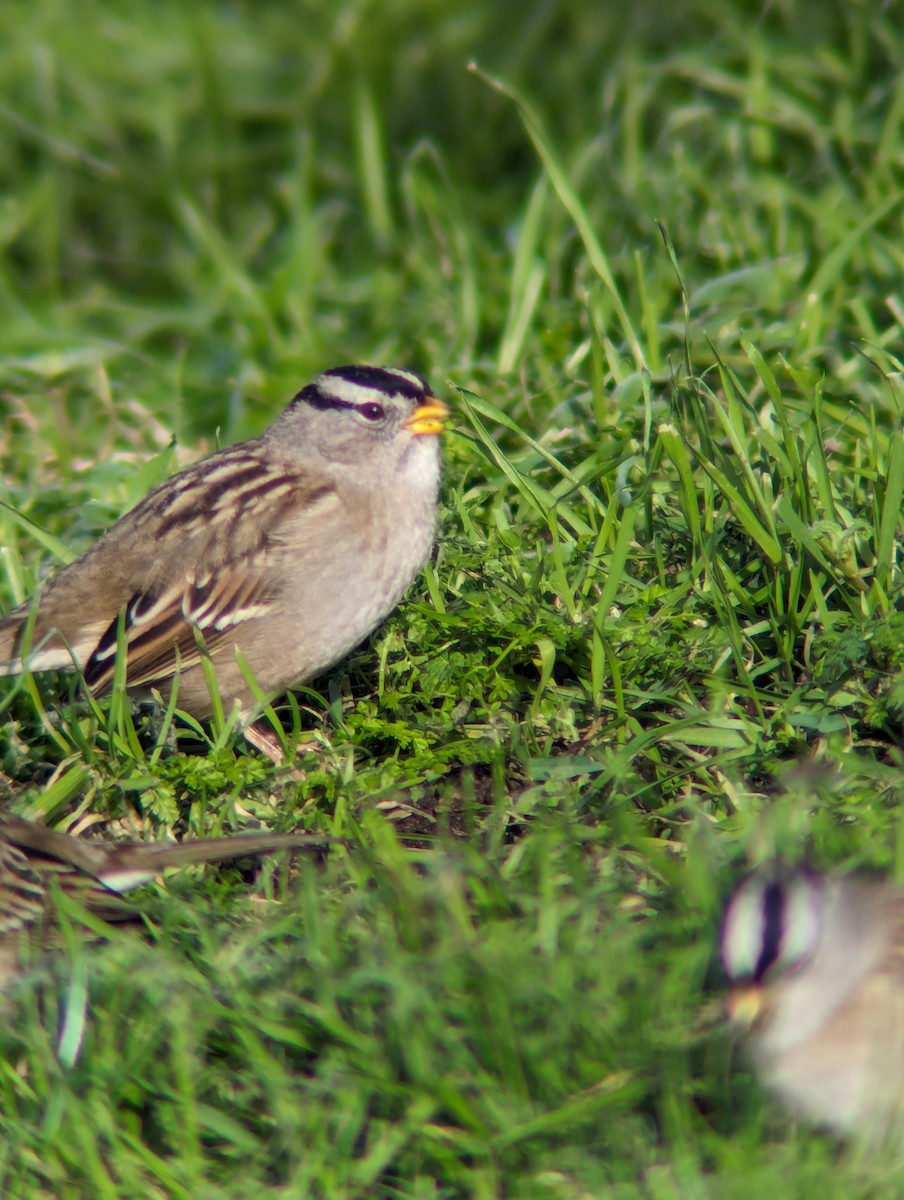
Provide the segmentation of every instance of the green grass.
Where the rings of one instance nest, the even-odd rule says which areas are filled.
[[[273,771],[228,731],[211,731],[209,754],[175,749],[169,732],[136,734],[122,704],[88,705],[59,677],[4,683],[0,704],[5,802],[59,824],[90,815],[142,836],[227,833],[255,822],[346,837],[327,859],[250,881],[232,868],[174,879],[146,892],[147,932],[84,945],[77,931],[6,1000],[0,1047],[0,1192],[13,1196],[497,1198],[874,1197],[896,1194],[891,1169],[793,1123],[758,1090],[722,1025],[714,942],[722,896],[745,864],[777,852],[828,866],[870,865],[904,879],[902,528],[903,37],[897,4],[686,5],[403,3],[329,5],[10,0],[0,12],[0,400],[4,407],[0,604],[23,600],[50,565],[78,552],[163,476],[214,446],[259,432],[301,384],[325,367],[361,360],[419,368],[457,409],[445,451],[442,529],[435,562],[373,640],[281,714],[303,749],[304,784]]]

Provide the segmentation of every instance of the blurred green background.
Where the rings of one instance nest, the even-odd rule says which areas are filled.
[[[417,368],[453,403],[437,561],[383,631],[301,703],[317,740],[295,785],[243,753],[134,759],[53,680],[3,702],[2,780],[8,802],[63,823],[74,811],[110,818],[112,830],[222,832],[252,820],[329,830],[351,840],[271,909],[223,882],[150,900],[149,946],[123,938],[92,952],[90,980],[71,936],[48,989],[39,971],[12,1000],[0,1047],[0,1190],[11,1196],[382,1197],[834,1198],[896,1194],[893,1169],[849,1159],[766,1103],[722,1029],[714,948],[721,894],[743,864],[778,850],[826,865],[868,863],[904,877],[901,571],[901,330],[904,319],[904,28],[901,3],[815,3],[406,0],[351,4],[5,0],[0,12],[0,445],[6,504],[0,512],[2,608],[27,597],[61,545],[79,552],[164,474],[208,449],[256,433],[319,370],[359,360]],[[66,1058],[58,1035],[82,1014],[84,1039]],[[415,853],[393,831],[418,834]]]
[[[136,393],[171,425],[199,436],[218,422],[230,437],[262,423],[296,384],[324,365],[359,359],[408,363],[467,384],[522,372],[529,387],[562,386],[587,333],[596,277],[559,205],[535,192],[543,173],[514,106],[466,68],[470,61],[521,90],[538,111],[638,320],[639,285],[671,296],[675,338],[662,328],[654,372],[680,344],[681,308],[656,223],[664,222],[678,250],[698,323],[715,339],[727,338],[753,314],[780,347],[800,342],[799,323],[817,267],[866,218],[878,236],[853,248],[848,293],[862,274],[892,284],[901,265],[896,247],[896,5],[731,4],[494,3],[452,6],[442,1],[322,4],[15,3],[0,13],[2,50],[0,275],[6,371],[45,372],[103,364],[116,389]],[[540,210],[532,255],[537,309],[529,315],[531,340],[508,338],[519,237],[532,205]],[[851,295],[831,313],[831,334],[810,330],[807,341],[825,357],[855,328]],[[882,320],[866,297],[864,320]]]

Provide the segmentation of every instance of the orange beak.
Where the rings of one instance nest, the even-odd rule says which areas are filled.
[[[403,425],[415,435],[438,435],[443,432],[446,419],[449,415],[449,409],[444,403],[434,396],[429,396],[415,410],[409,419]]]
[[[751,984],[738,986],[731,990],[726,1001],[726,1010],[728,1018],[732,1023],[748,1029],[752,1027],[763,1009],[764,999],[762,987]]]

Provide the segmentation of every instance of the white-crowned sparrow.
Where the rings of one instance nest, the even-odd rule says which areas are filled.
[[[728,1001],[729,1018],[746,1030],[753,1062],[765,1084],[798,1113],[843,1133],[857,1132],[875,1140],[904,1134],[904,890],[892,884],[855,875],[833,877],[799,871],[789,874],[757,872],[740,884],[726,908],[721,937],[722,960],[732,985]]]
[[[81,905],[109,922],[136,919],[141,913],[121,897],[169,868],[265,854],[279,850],[328,845],[331,839],[309,834],[255,833],[180,842],[106,844],[63,833],[10,814],[0,815],[0,992],[19,975],[23,935],[36,934],[40,942],[52,942],[54,886],[76,897]]]
[[[111,686],[119,640],[126,642],[128,688],[167,694],[176,680],[178,707],[203,721],[215,710],[202,666],[202,654],[212,656],[224,710],[238,701],[245,719],[258,705],[246,671],[268,699],[320,673],[342,658],[389,614],[428,557],[434,538],[440,468],[438,438],[449,412],[420,376],[400,369],[350,365],[327,371],[300,392],[262,437],[221,450],[174,475],[150,493],[80,557],[41,587],[37,600],[22,604],[0,622],[0,673],[80,668],[89,687],[101,693]],[[260,747],[279,757],[263,730]]]

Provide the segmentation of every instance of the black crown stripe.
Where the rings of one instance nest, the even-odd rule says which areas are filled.
[[[365,365],[352,365],[328,370],[323,378],[340,378],[359,386],[372,389],[387,395],[400,394],[414,400],[422,398],[425,393],[429,395],[430,389],[426,382],[412,372],[407,372],[418,382],[384,368]]]
[[[763,898],[763,917],[764,921],[761,951],[754,972],[754,979],[759,982],[779,957],[784,929],[785,901],[785,887],[780,881],[772,881],[765,888]]]

